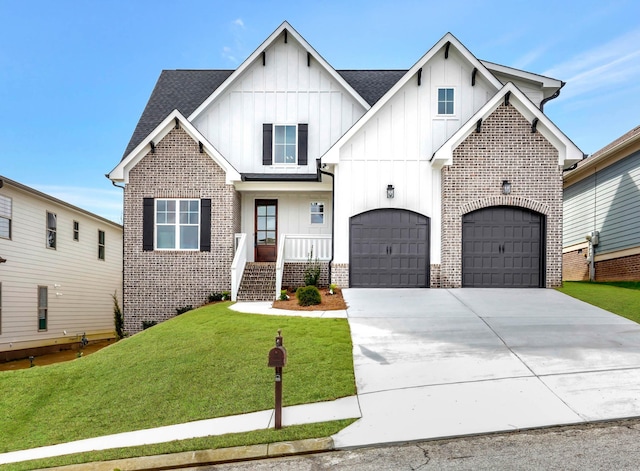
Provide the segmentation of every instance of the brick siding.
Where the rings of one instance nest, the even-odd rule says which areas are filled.
[[[558,163],[558,152],[539,132],[531,133],[531,124],[511,105],[502,104],[482,123],[481,132],[469,135],[453,152],[453,164],[442,168],[442,241],[441,286],[445,288],[460,287],[462,282],[462,216],[474,210],[497,205],[517,206],[537,211],[546,216],[546,287],[555,287],[561,285],[562,253],[562,173]],[[511,195],[501,195],[501,184],[504,179],[512,183]]]
[[[595,271],[595,275],[596,281],[640,281],[640,255],[633,255],[629,256],[596,262]]]
[[[283,270],[282,289],[294,290],[297,288],[305,285],[304,278],[304,272],[309,262],[285,262]],[[321,268],[320,279],[319,277],[318,287],[324,288],[328,287],[328,262],[319,262]]]
[[[431,264],[430,267],[430,288],[440,288],[441,286],[441,265],[439,264]]]
[[[331,282],[336,285],[340,288],[349,288],[349,263],[333,263],[332,266]]]
[[[562,278],[566,281],[589,281],[589,264],[586,256],[589,250],[585,249],[571,251],[563,254],[563,261]]]
[[[125,330],[132,334],[142,329],[142,321],[163,321],[176,315],[176,308],[188,305],[199,306],[206,302],[208,293],[230,291],[230,270],[234,249],[234,232],[240,232],[240,196],[233,186],[226,184],[224,171],[205,153],[200,153],[198,143],[193,141],[185,131],[180,128],[173,130],[157,143],[154,153],[148,153],[130,172],[124,195],[124,295],[123,311],[125,320]],[[211,198],[211,251],[143,251],[142,237],[143,231],[143,201],[144,197],[161,198]]]

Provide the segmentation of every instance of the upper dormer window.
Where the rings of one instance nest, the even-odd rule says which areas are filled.
[[[263,165],[282,165],[282,164],[303,166],[307,165],[307,148],[308,124],[302,123],[294,125],[263,124],[263,152],[262,161]]]
[[[455,115],[454,96],[454,88],[438,88],[438,115]]]
[[[274,147],[273,152],[275,164],[297,164],[297,125],[274,125]]]

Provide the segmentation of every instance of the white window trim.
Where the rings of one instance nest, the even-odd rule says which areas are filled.
[[[298,166],[298,124],[276,123],[278,124],[273,124],[272,131],[272,166],[280,166],[291,167]],[[276,162],[276,127],[282,127],[284,126],[295,127],[295,162],[291,163],[281,162]]]
[[[308,206],[309,210],[309,222],[310,226],[316,227],[321,226],[325,226],[326,224],[326,210],[327,206],[325,202],[321,200],[313,200],[309,202]],[[314,204],[323,205],[323,212],[321,213],[313,213],[311,210],[311,205]],[[322,214],[323,218],[323,222],[321,223],[314,223],[312,220],[312,215],[314,214]]]
[[[436,87],[435,98],[435,104],[436,116],[439,118],[457,118],[458,114],[458,91],[457,87],[453,86],[442,85]],[[453,99],[453,114],[442,114],[438,113],[439,104],[439,100],[438,96],[441,89],[452,89],[454,94]]]
[[[200,238],[201,217],[201,200],[196,198],[156,198],[154,201],[154,250],[159,251],[199,251],[201,243]],[[179,224],[179,218],[180,212],[179,205],[180,201],[197,201],[198,205],[198,224]],[[176,222],[173,224],[162,223],[160,225],[157,221],[157,207],[159,201],[176,201]],[[157,233],[158,225],[167,226],[173,226],[175,229],[175,248],[160,248],[156,245],[158,240]],[[197,237],[197,243],[195,248],[180,248],[180,232],[179,228],[182,226],[198,226]]]

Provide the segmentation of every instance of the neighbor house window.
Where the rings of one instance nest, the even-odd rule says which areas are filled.
[[[38,330],[47,330],[48,304],[48,288],[45,286],[38,286]]]
[[[79,241],[79,222],[77,221],[73,221],[73,240],[75,241]]]
[[[101,230],[98,230],[98,259],[103,260],[105,260],[105,232]]]
[[[273,152],[275,164],[297,164],[297,129],[296,125],[274,125],[274,147]]]
[[[311,224],[324,224],[324,202],[310,202],[310,220]]]
[[[156,249],[164,249],[199,250],[199,244],[200,226],[199,222],[200,216],[200,200],[174,199],[156,199],[156,225],[155,229],[156,239]]]
[[[0,195],[0,237],[2,238],[11,239],[11,232],[12,210],[12,202],[11,198],[4,196]]]
[[[438,115],[454,115],[454,88],[438,88]]]
[[[47,238],[47,248],[56,249],[56,243],[57,221],[57,217],[55,213],[46,212],[47,222],[47,232],[46,230]]]

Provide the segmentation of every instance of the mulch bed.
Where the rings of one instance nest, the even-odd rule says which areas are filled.
[[[348,309],[344,300],[340,289],[333,290],[335,294],[331,295],[328,288],[319,289],[321,295],[322,301],[320,305],[304,306],[299,305],[295,296],[295,292],[289,292],[290,299],[286,301],[277,300],[273,302],[273,308],[304,311],[314,311],[343,310]]]

